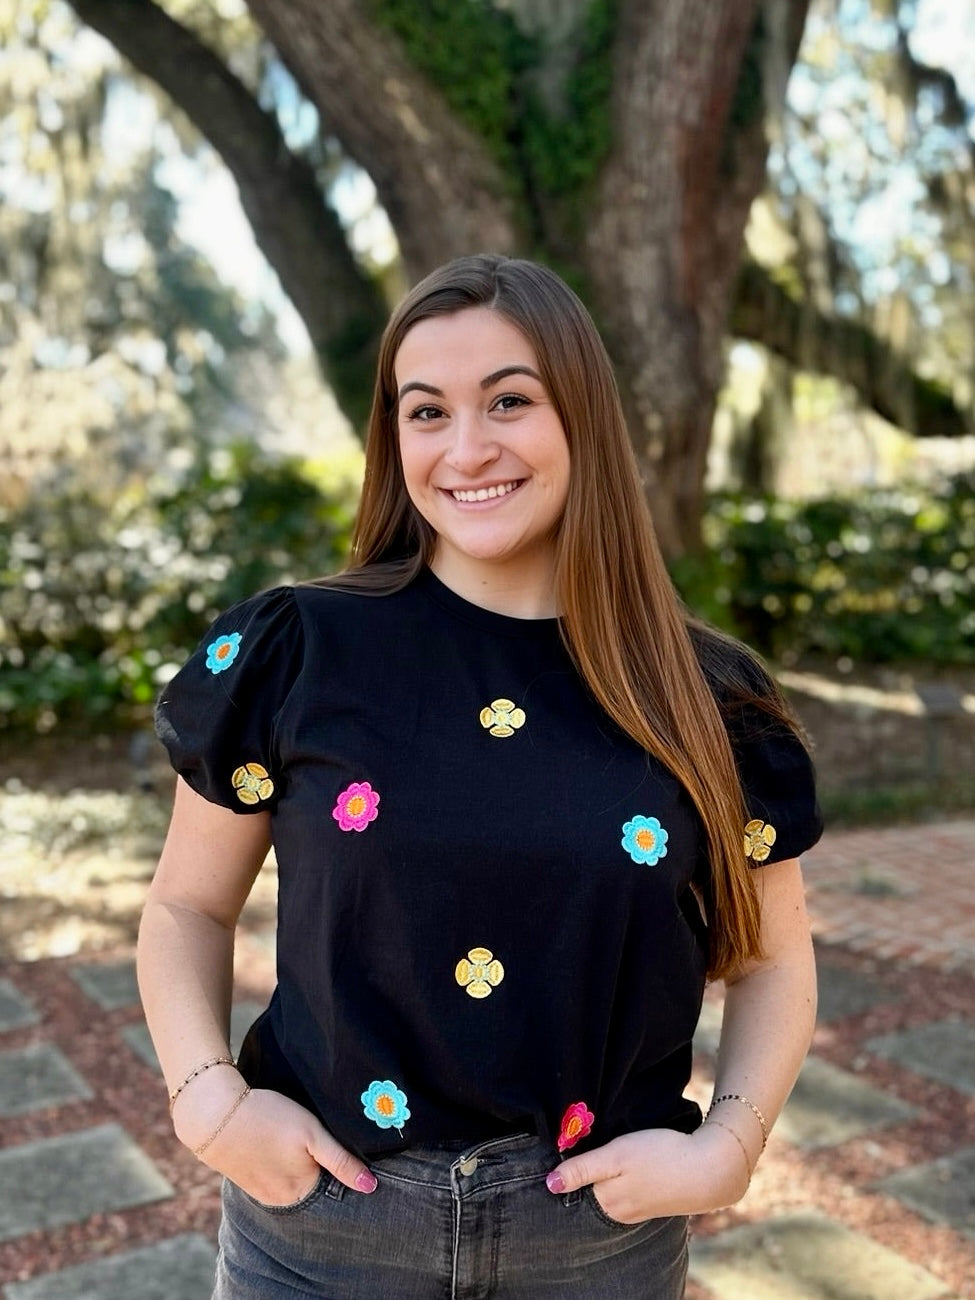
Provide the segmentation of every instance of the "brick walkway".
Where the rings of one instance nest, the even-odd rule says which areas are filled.
[[[879,830],[857,830],[829,837],[807,855],[804,864],[816,934],[825,941],[870,953],[879,958],[934,966],[944,970],[975,971],[975,821],[955,821]]]
[[[975,820],[830,835],[806,859],[809,898],[820,961],[820,1021],[814,1048],[746,1199],[733,1210],[704,1217],[693,1224],[691,1300],[975,1300]],[[202,1300],[209,1295],[217,1217],[217,1180],[171,1138],[163,1088],[136,1000],[131,951],[0,966],[0,1298],[15,1300]],[[270,936],[262,926],[245,932],[239,946],[238,1037],[266,994],[270,975]],[[720,989],[710,991],[698,1039],[699,1054],[692,1091],[706,1102],[720,1009]]]

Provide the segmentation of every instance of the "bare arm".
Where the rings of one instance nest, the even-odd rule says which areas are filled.
[[[816,1011],[815,965],[798,859],[759,868],[758,886],[761,900],[763,961],[749,963],[728,980],[714,1095],[739,1094],[759,1109],[770,1126],[774,1123],[794,1083],[811,1041]],[[668,1130],[649,1130],[628,1134],[558,1165],[554,1192],[592,1184],[600,1204],[610,1216],[626,1223],[665,1215],[703,1213],[738,1201],[747,1189],[750,1174],[762,1150],[763,1136],[759,1120],[744,1102],[726,1100],[715,1107],[713,1119],[690,1136]]]
[[[139,984],[146,1018],[170,1094],[206,1060],[230,1056],[229,1033],[235,926],[270,844],[268,813],[240,815],[208,802],[179,779],[171,824],[141,920],[137,958]],[[245,1089],[243,1079],[232,1065],[218,1065],[200,1074],[184,1086],[172,1109],[177,1135],[191,1150],[207,1142],[205,1160],[266,1204],[288,1204],[311,1190],[322,1165],[350,1187],[371,1191],[376,1183],[363,1164],[337,1144],[312,1114],[280,1094],[258,1089],[249,1095],[212,1142],[208,1142]]]
[[[169,1092],[205,1059],[229,1054],[229,1025],[232,987],[234,932],[239,915],[270,846],[268,814],[238,816],[205,800],[179,779],[170,827],[141,921],[137,957],[139,985],[146,1016]]]
[[[760,1110],[770,1130],[790,1094],[813,1037],[817,1004],[815,961],[798,860],[790,860],[759,869],[757,881],[762,905],[762,932],[765,960],[751,963],[726,980],[726,994],[714,1089],[714,1099],[730,1094],[744,1096]],[[730,1101],[714,1106],[713,1118],[731,1127],[745,1144],[754,1164],[762,1150],[762,1133],[759,1121],[742,1102]]]

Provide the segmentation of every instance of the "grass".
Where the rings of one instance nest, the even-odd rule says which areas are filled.
[[[975,781],[943,780],[908,781],[881,785],[873,784],[860,789],[848,788],[825,789],[820,791],[820,801],[828,827],[848,827],[915,823],[933,820],[941,817],[975,812]]]

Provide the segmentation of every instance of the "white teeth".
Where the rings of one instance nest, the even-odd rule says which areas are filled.
[[[452,490],[452,494],[455,500],[466,502],[482,501],[503,496],[511,492],[518,486],[520,481],[511,481],[504,484],[473,490]]]

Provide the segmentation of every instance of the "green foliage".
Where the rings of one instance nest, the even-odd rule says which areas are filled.
[[[58,723],[96,718],[118,723],[149,706],[174,665],[179,665],[220,609],[264,587],[335,571],[346,556],[357,493],[351,483],[323,488],[301,461],[269,459],[248,444],[200,451],[175,477],[135,481],[124,491],[95,492],[78,477],[67,478],[15,510],[0,511],[0,717],[6,725],[45,730]],[[707,553],[675,565],[674,577],[688,602],[705,617],[737,633],[769,657],[789,661],[809,653],[871,662],[975,663],[975,479],[963,475],[936,492],[904,489],[799,504],[726,494],[715,498],[706,520]]]
[[[248,444],[200,451],[175,481],[159,478],[101,498],[75,477],[34,497],[18,510],[0,511],[0,717],[8,725],[45,729],[72,718],[99,716],[116,721],[152,702],[170,666],[180,664],[221,608],[274,583],[312,578],[340,567],[347,551],[356,495],[352,485],[323,492],[296,460],[270,460]]]
[[[951,777],[933,780],[881,784],[871,781],[862,786],[846,784],[840,787],[819,789],[820,802],[827,826],[891,825],[897,823],[914,823],[942,816],[946,813],[971,814],[975,811],[975,787],[970,779]],[[861,892],[869,892],[869,881],[864,881],[860,888]],[[878,883],[873,892],[878,892],[882,885]]]
[[[609,149],[611,136],[610,99],[612,74],[611,55],[616,18],[616,0],[593,0],[586,11],[563,90],[561,111],[554,112],[544,104],[535,80],[544,60],[544,36],[524,33],[508,10],[487,0],[372,0],[375,18],[398,36],[412,62],[426,74],[458,116],[482,138],[528,207],[533,193],[556,199],[572,195],[578,204]]]
[[[674,578],[689,603],[705,617],[734,631],[766,655],[793,661],[803,655],[818,654],[877,662],[920,660],[936,663],[973,663],[975,652],[975,477],[965,474],[947,482],[940,491],[905,489],[864,492],[855,497],[798,503],[726,494],[714,498],[705,524],[708,552],[675,565]]]
[[[451,108],[484,140],[493,154],[506,169],[513,164],[510,144],[517,105],[514,89],[518,76],[536,57],[533,43],[520,34],[510,14],[483,0],[373,0],[372,7],[376,20],[396,34],[410,59],[442,94]]]
[[[611,146],[611,120],[609,108],[612,85],[612,44],[615,31],[616,7],[614,0],[599,0],[588,7],[578,52],[565,87],[566,114],[555,118],[533,98],[530,112],[524,114],[522,121],[523,139],[522,152],[535,187],[545,194],[556,197],[568,195],[582,196],[596,175]]]
[[[744,53],[729,117],[729,124],[733,132],[744,131],[764,118],[765,108],[763,62],[768,56],[769,35],[764,12],[759,8],[756,12],[752,29]]]
[[[767,51],[768,35],[764,10],[758,6],[750,36],[744,52],[729,116],[728,130],[722,160],[723,171],[727,177],[733,178],[735,171],[734,142],[736,136],[747,131],[764,121],[766,107],[764,89],[763,63],[768,57]]]

